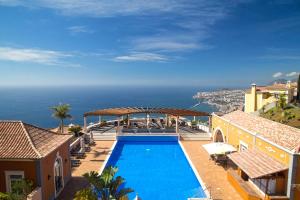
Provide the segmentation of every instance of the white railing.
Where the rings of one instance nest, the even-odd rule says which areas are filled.
[[[82,137],[78,137],[75,141],[70,144],[70,150],[72,150],[76,148],[80,143],[80,138]]]
[[[87,126],[87,130],[88,130],[93,127],[97,125],[100,125],[101,122],[97,122],[93,123],[93,121],[91,125],[91,122],[89,126]],[[113,122],[113,123],[117,121],[118,120],[110,120],[106,121],[106,123],[110,123]]]
[[[205,132],[209,133],[210,131],[209,132],[209,127],[205,125],[201,124],[198,124],[198,127],[199,129],[204,131]]]

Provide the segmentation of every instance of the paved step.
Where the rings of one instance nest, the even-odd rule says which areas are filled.
[[[95,141],[104,140],[116,140],[116,135],[114,134],[93,134],[93,137]]]
[[[181,137],[182,140],[191,140],[210,141],[212,140],[212,137],[208,134],[194,135],[196,134],[182,134]]]

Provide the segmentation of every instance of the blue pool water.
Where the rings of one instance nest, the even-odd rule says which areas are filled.
[[[206,196],[188,161],[185,156],[178,142],[176,141],[142,141],[118,141],[110,157],[106,166],[116,166],[120,169],[117,174],[126,179],[126,183],[125,187],[133,188],[135,192],[129,195],[130,200],[134,199],[136,192],[142,200],[185,200],[190,197],[204,197]]]

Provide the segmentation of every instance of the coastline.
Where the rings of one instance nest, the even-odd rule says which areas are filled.
[[[218,90],[210,92],[197,92],[197,94],[193,96],[193,98],[198,100],[199,104],[202,103],[215,107],[221,114],[225,114],[231,112],[235,110],[242,110],[244,106],[244,97],[245,91],[241,89],[220,89],[222,90]]]

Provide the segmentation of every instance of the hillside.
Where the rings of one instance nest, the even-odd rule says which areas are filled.
[[[300,107],[292,106],[288,106],[290,107],[285,108],[283,112],[281,109],[275,108],[272,109],[267,112],[260,115],[260,116],[277,122],[284,123],[284,124],[298,128],[300,128]],[[283,114],[284,111],[287,114]]]
[[[277,79],[272,81],[267,85],[280,84],[286,84],[288,80],[286,79]],[[293,82],[296,82],[297,80],[297,78],[295,78],[289,81]]]

